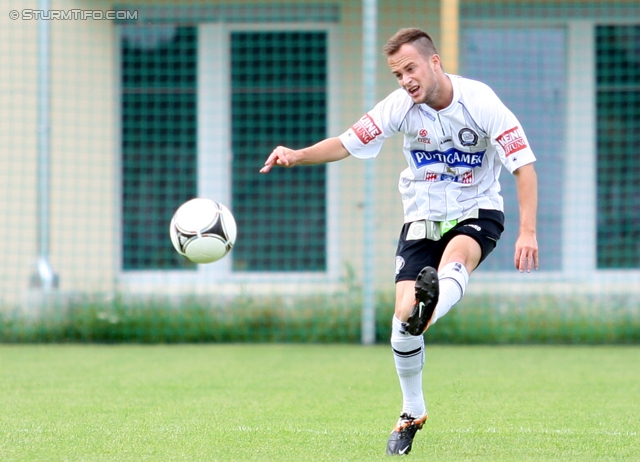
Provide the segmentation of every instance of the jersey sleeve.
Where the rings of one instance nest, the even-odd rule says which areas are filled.
[[[495,93],[487,87],[486,99],[482,109],[484,113],[481,118],[484,122],[484,127],[504,166],[512,173],[520,167],[536,161],[536,158],[531,148],[528,140],[520,122],[510,109],[508,109]]]
[[[380,152],[383,144],[386,139],[399,131],[400,124],[410,107],[407,106],[403,93],[407,94],[402,90],[397,90],[379,103],[371,110],[365,114],[346,131],[338,137],[351,156],[362,159],[375,158]]]

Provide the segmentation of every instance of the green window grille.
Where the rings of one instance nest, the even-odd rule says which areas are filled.
[[[232,205],[238,224],[238,242],[233,252],[233,269],[237,271],[324,271],[326,267],[326,167],[322,165],[291,169],[276,168],[266,176],[257,173],[269,153],[279,144],[296,149],[315,143],[327,136],[327,34],[323,31],[269,31],[265,32],[235,32],[231,34],[232,141],[233,159]]]
[[[156,26],[122,27],[121,55],[122,89],[122,264],[123,270],[149,270],[191,268],[196,267],[175,252],[168,237],[168,224],[177,206],[197,194],[197,27]]]
[[[597,104],[597,263],[599,268],[640,268],[640,125],[640,25],[601,25],[596,28]]]

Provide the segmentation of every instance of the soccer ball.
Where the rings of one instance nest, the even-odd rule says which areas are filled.
[[[233,215],[227,207],[222,204],[206,198],[195,198],[184,203],[177,209],[171,220],[169,230],[171,241],[176,251],[191,261],[197,263],[210,263],[221,259],[230,251],[236,241],[237,229],[236,223]]]

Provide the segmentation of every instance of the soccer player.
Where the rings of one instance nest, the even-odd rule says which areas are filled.
[[[417,28],[400,29],[383,48],[390,69],[400,86],[363,116],[344,133],[297,151],[278,145],[269,156],[260,171],[267,174],[274,166],[288,167],[337,161],[347,157],[372,158],[378,155],[385,139],[398,132],[404,135],[404,153],[408,166],[400,175],[399,186],[404,208],[404,219],[396,254],[396,285],[395,312],[392,322],[391,345],[403,398],[400,417],[388,440],[387,454],[404,455],[410,452],[415,434],[427,420],[427,413],[422,386],[422,374],[425,354],[423,333],[447,313],[464,295],[469,276],[495,247],[504,227],[503,203],[498,179],[502,166],[515,176],[520,215],[519,235],[515,244],[514,267],[522,273],[538,268],[538,247],[536,235],[537,178],[533,163],[535,158],[520,122],[486,84],[444,72],[436,47],[427,33]]]

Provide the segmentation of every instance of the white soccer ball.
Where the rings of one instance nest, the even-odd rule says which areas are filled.
[[[169,230],[172,243],[176,251],[191,261],[199,264],[215,262],[229,253],[235,243],[237,234],[237,226],[233,215],[229,209],[222,204],[206,198],[195,198],[184,203],[177,209],[171,221]]]

